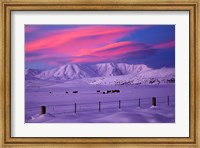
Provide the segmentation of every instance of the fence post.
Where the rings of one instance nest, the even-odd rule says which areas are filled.
[[[101,102],[99,102],[99,113],[101,110]]]
[[[169,95],[168,97],[168,107],[169,105]]]
[[[119,100],[119,110],[121,107],[121,100]]]
[[[152,106],[156,106],[156,97],[152,97]]]
[[[75,110],[74,110],[76,114],[76,102],[75,104]]]
[[[138,101],[138,105],[140,108],[140,97]]]
[[[41,106],[41,114],[46,114],[46,106]]]

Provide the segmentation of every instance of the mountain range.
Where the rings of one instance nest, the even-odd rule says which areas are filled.
[[[106,84],[104,85],[111,84],[141,84],[145,83],[150,84],[150,83],[154,84],[165,83],[174,83],[175,81],[175,69],[173,68],[165,68],[156,69],[150,68],[147,66],[143,64],[136,64],[138,65],[123,63],[101,63],[99,64],[92,65],[76,64],[68,64],[60,66],[59,67],[48,70],[42,70],[26,69],[25,72],[25,76],[26,80],[32,80],[39,79],[37,80],[56,81],[64,81],[78,79],[87,79],[89,84]]]

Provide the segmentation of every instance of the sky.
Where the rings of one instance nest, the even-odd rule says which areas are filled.
[[[88,64],[90,65],[98,63],[105,63],[110,62],[117,63],[140,64],[144,64],[152,68],[175,67],[175,25],[25,25],[25,67],[35,69],[49,69],[66,64],[72,63],[77,64]]]

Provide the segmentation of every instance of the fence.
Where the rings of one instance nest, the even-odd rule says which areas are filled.
[[[169,106],[174,103],[172,100],[170,102],[170,98],[172,99],[175,97],[173,96],[162,96],[158,97],[152,97],[133,99],[124,99],[111,101],[107,101],[89,102],[81,102],[83,103],[76,102],[69,104],[50,105],[33,107],[31,108],[26,108],[26,111],[31,112],[39,113],[41,114],[50,113],[54,114],[67,113],[74,113],[76,114],[78,112],[90,112],[92,111],[101,112],[105,110],[120,110],[126,108],[126,109],[129,108],[156,107],[158,104],[162,106]]]

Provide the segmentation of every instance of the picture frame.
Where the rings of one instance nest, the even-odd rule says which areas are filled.
[[[1,147],[13,147],[17,146],[30,147],[40,146],[41,147],[45,146],[50,147],[117,147],[115,146],[124,147],[156,147],[154,146],[163,147],[168,147],[172,146],[177,147],[199,147],[199,134],[200,128],[199,124],[200,120],[199,115],[199,77],[199,50],[200,26],[199,24],[200,0],[186,0],[182,1],[176,0],[171,1],[169,0],[164,1],[162,0],[149,0],[151,1],[143,0],[129,0],[125,1],[121,0],[99,1],[100,0],[90,1],[83,1],[79,0],[75,1],[65,0],[56,1],[50,0],[40,0],[40,2],[32,0],[10,0],[12,1],[3,0],[1,3],[1,14],[2,18],[1,27],[1,40],[2,44],[0,53],[1,57],[1,94],[1,119],[2,119],[0,127],[1,135]],[[11,86],[12,82],[11,78],[12,72],[11,51],[11,12],[14,11],[39,11],[87,11],[85,10],[93,11],[149,11],[189,11],[189,49],[190,47],[189,56],[189,93],[189,137],[122,137],[124,138],[116,137],[45,137],[11,137],[11,99],[12,93]]]

